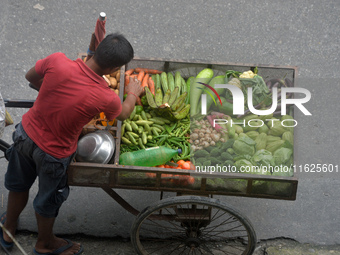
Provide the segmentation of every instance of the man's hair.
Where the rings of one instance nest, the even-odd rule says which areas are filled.
[[[131,61],[134,56],[134,52],[132,47],[128,40],[122,35],[118,33],[114,33],[106,36],[103,40],[98,46],[93,57],[95,61],[102,69],[119,67],[124,65]]]

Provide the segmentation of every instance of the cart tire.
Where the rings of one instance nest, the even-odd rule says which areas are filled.
[[[243,216],[236,210],[219,200],[206,197],[196,196],[178,196],[161,200],[145,208],[137,217],[132,226],[131,233],[131,238],[132,244],[136,252],[141,255],[152,254],[156,255],[195,254],[209,254],[213,255],[224,254],[236,254],[249,255],[253,253],[256,245],[256,235],[251,223],[245,216]]]

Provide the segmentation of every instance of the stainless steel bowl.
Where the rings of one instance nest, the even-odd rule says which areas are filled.
[[[78,142],[77,152],[75,157],[77,161],[86,162],[107,164],[113,156],[115,148],[115,140],[111,134],[106,130],[98,130],[98,131],[84,135]]]

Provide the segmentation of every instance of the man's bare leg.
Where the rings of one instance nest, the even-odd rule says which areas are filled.
[[[25,207],[27,203],[29,194],[29,191],[21,192],[17,192],[9,191],[7,209],[6,218],[7,216],[4,226],[14,237],[17,226],[18,219],[21,213]],[[6,234],[8,233],[3,232],[3,236],[5,241],[10,242],[12,242],[12,239]]]
[[[35,246],[36,251],[42,253],[51,252],[63,246],[67,245],[67,243],[64,239],[56,237],[53,233],[53,227],[55,220],[55,218],[47,218],[40,215],[36,213],[37,222],[38,226],[38,238],[37,242]],[[80,244],[78,243],[73,243],[73,246],[66,250],[66,251],[60,254],[64,255],[69,255],[76,254],[80,249]]]

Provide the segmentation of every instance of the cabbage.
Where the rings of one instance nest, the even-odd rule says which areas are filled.
[[[233,150],[234,150],[236,154],[241,155],[250,155],[250,156],[254,155],[255,151],[255,146],[256,144],[254,140],[249,137],[245,134],[242,133],[238,136],[240,137],[236,140],[235,141],[233,145]]]
[[[246,169],[252,169],[252,165],[253,166],[251,162],[245,159],[239,159],[241,160],[237,160],[235,163],[236,168],[239,170],[240,170],[243,165],[242,171],[243,169],[243,173],[251,173],[248,171],[246,172]],[[245,168],[248,167],[250,168]]]
[[[289,162],[291,157],[293,153],[293,151],[291,149],[282,147],[283,148],[278,149],[275,151],[273,156],[275,161],[275,165],[285,165]]]
[[[270,166],[274,166],[275,164],[275,162],[271,152],[264,149],[260,149],[262,150],[259,150],[254,154],[252,158],[252,162],[256,164],[256,165],[260,165],[269,167]]]

